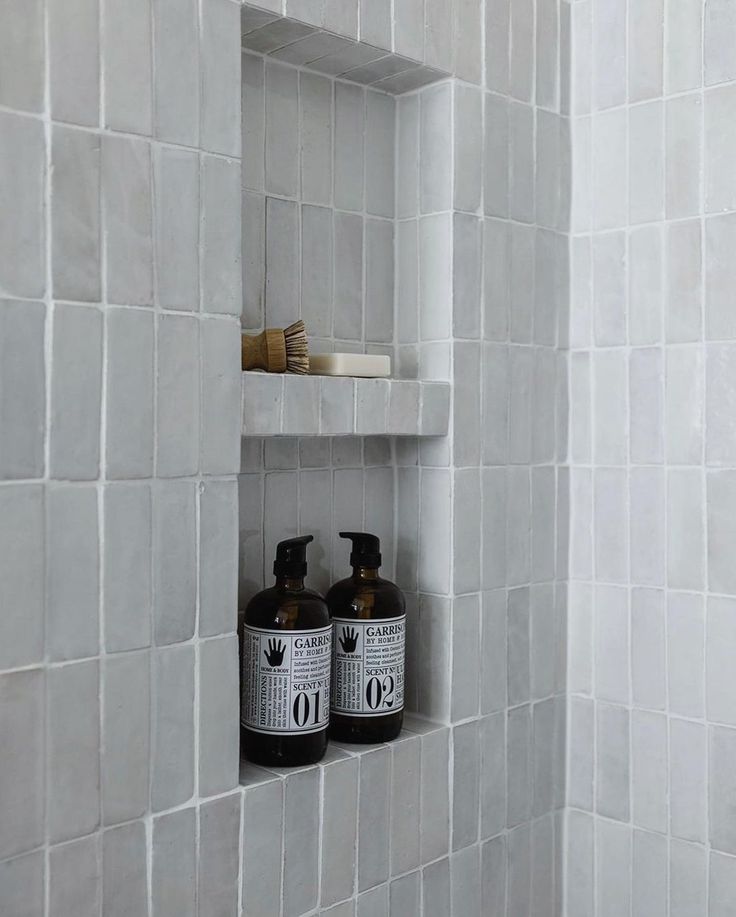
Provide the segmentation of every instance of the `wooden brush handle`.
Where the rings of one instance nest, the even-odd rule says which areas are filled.
[[[271,372],[281,373],[286,371],[287,365],[285,337],[282,329],[267,329],[257,335],[242,335],[241,351],[242,355],[242,370],[248,370],[259,369]]]

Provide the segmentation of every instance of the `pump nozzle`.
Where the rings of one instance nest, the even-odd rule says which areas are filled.
[[[283,576],[295,578],[302,578],[307,574],[306,547],[313,539],[313,535],[305,535],[281,541],[277,546],[273,570],[275,577]]]
[[[340,537],[352,540],[352,549],[350,557],[350,564],[353,566],[361,566],[371,568],[378,568],[381,564],[380,541],[378,537],[372,534],[355,532],[339,532]]]

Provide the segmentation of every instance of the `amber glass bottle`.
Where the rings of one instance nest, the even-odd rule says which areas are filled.
[[[371,743],[391,740],[399,734],[403,720],[405,641],[405,600],[398,587],[377,575],[381,562],[379,538],[367,533],[341,532],[339,536],[352,540],[351,562],[353,575],[333,585],[326,596],[333,628],[330,734],[335,740],[351,743]]]
[[[246,606],[241,633],[242,673],[241,742],[244,756],[258,764],[276,766],[300,766],[320,761],[326,751],[328,733],[331,642],[331,629],[327,605],[321,595],[305,588],[304,579],[307,571],[306,545],[313,540],[311,535],[279,542],[274,568],[276,585],[257,594]]]

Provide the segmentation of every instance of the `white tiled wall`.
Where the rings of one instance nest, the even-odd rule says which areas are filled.
[[[241,799],[238,788],[236,589],[240,390],[238,359],[241,301],[239,194],[240,155],[239,4],[226,0],[116,3],[109,0],[33,0],[5,5],[0,15],[0,621],[0,912],[9,916],[189,914],[201,915],[235,914],[238,898],[238,845]]]
[[[733,401],[736,392],[733,252],[736,83],[736,6],[719,0],[608,0],[583,0],[570,6],[574,35],[571,351],[571,581],[570,585],[567,912],[572,917],[628,913],[726,917],[736,898],[736,846],[733,835],[736,740],[731,659],[736,647],[731,509],[735,499]]]

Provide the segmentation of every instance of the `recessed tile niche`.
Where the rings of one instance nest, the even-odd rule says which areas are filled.
[[[256,331],[266,326],[284,327],[300,316],[305,322],[312,352],[343,351],[389,354],[393,361],[393,377],[444,380],[442,359],[419,360],[420,233],[430,261],[439,255],[430,271],[434,297],[444,297],[444,311],[450,315],[450,272],[441,265],[450,255],[449,218],[429,219],[419,226],[419,134],[439,132],[450,113],[450,85],[445,83],[431,89],[420,107],[419,89],[448,75],[418,60],[327,29],[318,22],[312,24],[246,4],[242,10],[243,162],[242,175],[244,331]],[[434,164],[440,189],[449,176],[450,156]]]

